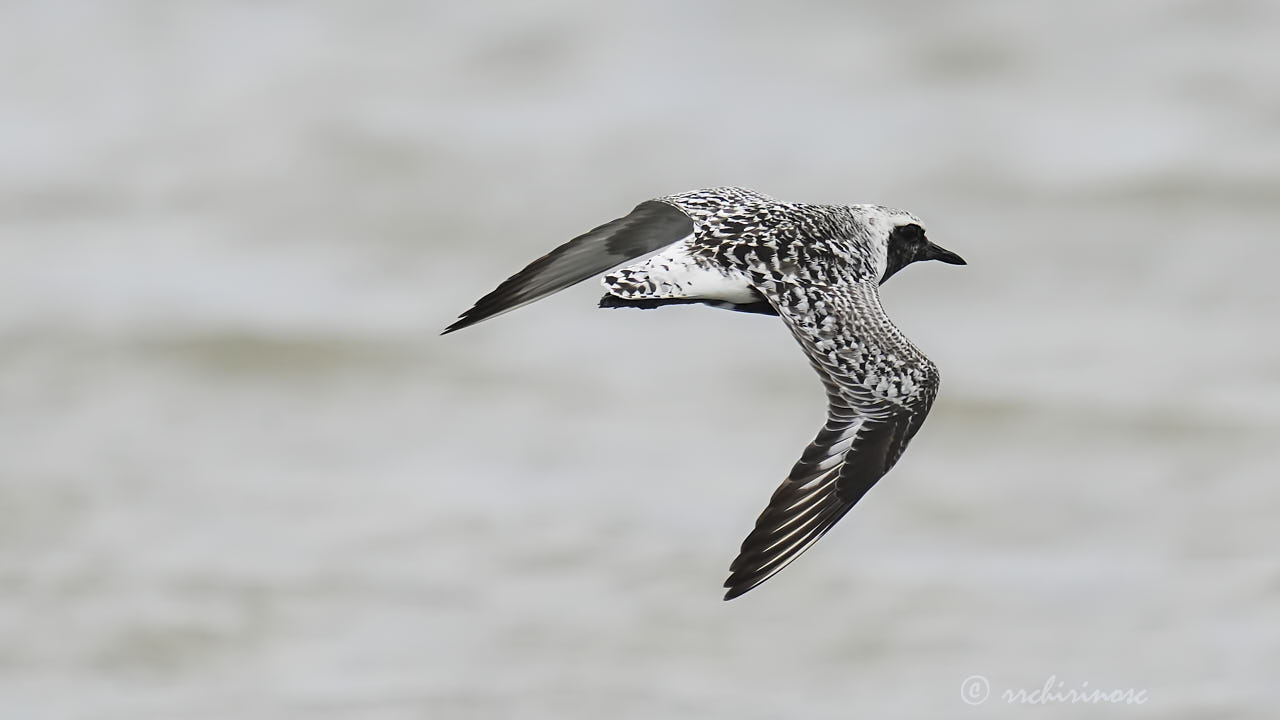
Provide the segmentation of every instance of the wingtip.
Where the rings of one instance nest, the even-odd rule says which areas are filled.
[[[481,314],[477,313],[475,307],[463,313],[440,333],[443,336],[471,326],[480,322],[492,316],[492,314]]]
[[[743,583],[741,573],[731,569],[729,576],[721,586],[727,589],[723,598],[724,601],[729,601],[739,597],[750,591],[759,585],[759,582],[749,582]]]

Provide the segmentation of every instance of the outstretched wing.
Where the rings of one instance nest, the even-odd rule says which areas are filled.
[[[827,423],[776,491],[743,544],[725,583],[727,600],[743,594],[779,572],[831,529],[896,462],[921,426],[937,392],[938,374],[935,366],[906,339],[883,312],[874,280],[861,280],[831,286],[765,281],[758,287],[788,325],[825,385],[829,404]]]
[[[688,215],[667,202],[651,200],[639,204],[630,214],[600,226],[554,249],[499,285],[495,290],[481,298],[441,334],[447,334],[527,304],[622,264],[670,245],[692,234],[695,225]]]

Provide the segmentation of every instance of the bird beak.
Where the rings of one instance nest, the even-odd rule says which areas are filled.
[[[966,261],[955,253],[929,242],[924,249],[923,259],[928,260],[937,260],[948,264],[959,265],[967,265]]]

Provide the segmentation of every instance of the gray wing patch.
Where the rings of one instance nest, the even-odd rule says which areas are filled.
[[[493,291],[481,298],[441,334],[447,334],[530,303],[627,262],[661,249],[691,235],[695,224],[684,212],[665,202],[650,200],[639,204],[629,215],[604,224],[563,244],[503,282]]]

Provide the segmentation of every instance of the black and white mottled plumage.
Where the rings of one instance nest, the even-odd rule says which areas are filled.
[[[645,201],[629,214],[571,240],[502,283],[445,330],[445,334],[516,308],[647,254],[651,257],[605,275],[602,307],[648,308],[671,304],[702,303],[739,311],[778,315],[794,335],[825,386],[829,406],[827,422],[773,495],[731,566],[726,599],[737,597],[773,576],[824,535],[894,465],[927,416],[940,382],[936,367],[888,319],[879,301],[878,286],[912,261],[933,259],[963,265],[962,258],[927,241],[920,221],[910,213],[874,205],[823,205],[780,202],[748,189],[727,187],[694,191]]]

